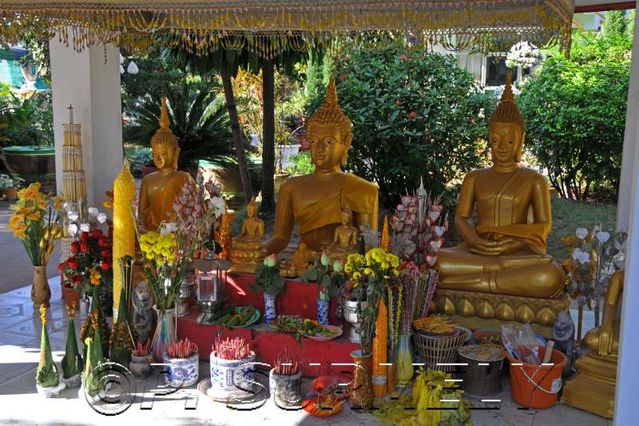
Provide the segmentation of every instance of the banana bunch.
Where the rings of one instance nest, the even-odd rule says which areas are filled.
[[[39,246],[42,256],[43,264],[47,264],[48,260],[53,252],[54,248],[54,241],[61,238],[63,233],[62,229],[58,224],[52,224],[44,227],[42,235],[39,242]]]
[[[455,331],[455,325],[444,315],[434,315],[415,319],[413,322],[413,326],[416,330],[433,334],[446,334],[451,333]]]

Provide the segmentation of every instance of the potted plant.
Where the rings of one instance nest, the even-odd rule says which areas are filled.
[[[310,266],[305,272],[303,277],[306,282],[317,282],[319,289],[319,295],[317,303],[317,322],[324,325],[329,325],[329,306],[330,298],[338,295],[345,281],[345,277],[342,273],[343,267],[342,261],[338,260],[332,262],[329,253],[323,252],[320,259],[315,259],[314,265]]]
[[[290,407],[298,405],[302,398],[301,390],[302,378],[302,373],[298,358],[292,355],[286,349],[278,355],[275,367],[271,369],[269,376],[269,384],[270,392],[273,397],[275,402],[278,407]]]
[[[0,196],[4,197],[9,201],[15,201],[17,198],[17,189],[14,180],[8,175],[4,174],[0,174]]]
[[[273,322],[277,317],[275,305],[276,296],[284,289],[285,284],[285,280],[280,274],[280,262],[277,261],[275,255],[271,254],[264,259],[263,263],[258,265],[255,271],[255,282],[248,285],[249,289],[254,292],[263,292],[265,305],[264,320],[267,324]]]
[[[131,354],[131,361],[129,364],[129,368],[133,375],[143,379],[149,377],[151,373],[151,366],[150,364],[153,360],[152,356],[150,353],[151,341],[147,339],[146,343],[136,342],[135,348]]]
[[[246,365],[255,361],[255,352],[250,350],[249,344],[242,338],[238,337],[233,339],[229,338],[222,340],[218,337],[213,345],[210,357],[210,370],[211,388],[210,393],[213,398],[227,399],[231,392],[238,391],[244,391],[249,390],[254,377],[252,366]]]
[[[167,385],[174,387],[184,387],[191,386],[197,383],[199,375],[199,354],[197,345],[187,339],[185,339],[170,343],[167,347],[164,357],[165,364],[168,364],[168,372],[165,378]]]
[[[53,252],[54,246],[54,241],[62,236],[62,229],[59,224],[61,220],[60,212],[62,208],[60,198],[49,198],[40,191],[40,183],[33,183],[26,188],[18,191],[18,201],[11,206],[12,212],[9,225],[15,237],[21,240],[33,266],[34,275],[31,296],[34,307],[38,307],[43,304],[48,306],[51,294],[46,275],[46,265]]]

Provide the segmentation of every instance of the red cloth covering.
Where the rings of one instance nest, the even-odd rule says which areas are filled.
[[[278,354],[286,348],[291,353],[299,353],[304,375],[310,377],[328,374],[336,375],[343,371],[352,371],[352,366],[331,364],[352,364],[351,352],[360,349],[360,345],[351,343],[348,339],[348,325],[345,326],[344,334],[339,338],[326,342],[321,342],[303,337],[297,342],[294,334],[277,332],[275,328],[262,325],[257,327],[233,329],[218,325],[204,325],[196,323],[199,313],[195,307],[190,314],[178,319],[177,333],[179,339],[188,338],[198,346],[201,359],[208,361],[213,343],[218,336],[223,339],[230,337],[243,337],[257,353],[257,359],[273,366]],[[277,297],[277,314],[297,315],[312,319],[316,318],[316,304],[319,291],[317,285],[287,279],[286,290]],[[263,294],[248,291],[248,283],[255,278],[251,275],[229,275],[229,287],[226,295],[228,304],[239,305],[252,305],[264,312]],[[329,315],[331,324],[336,324],[336,301],[331,299]]]

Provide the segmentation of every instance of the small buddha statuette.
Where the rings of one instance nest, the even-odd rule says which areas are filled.
[[[180,149],[178,145],[178,140],[169,127],[170,123],[166,105],[166,98],[162,97],[160,120],[160,127],[151,140],[151,145],[154,163],[158,170],[147,175],[143,178],[140,188],[138,215],[139,222],[144,230],[157,230],[162,222],[172,222],[176,220],[176,214],[173,205],[185,184],[193,181],[190,174],[178,170],[177,166]]]
[[[261,247],[261,243],[265,233],[265,226],[264,221],[257,217],[257,205],[254,196],[247,205],[247,217],[243,220],[240,233],[232,242],[231,258],[233,262],[233,270],[239,272],[254,272],[255,268],[264,257]]]
[[[340,225],[335,230],[333,242],[328,247],[328,251],[332,259],[345,259],[350,253],[357,253],[358,249],[358,242],[359,232],[356,227],[352,225],[352,212],[348,209],[344,209],[341,214],[342,220]]]

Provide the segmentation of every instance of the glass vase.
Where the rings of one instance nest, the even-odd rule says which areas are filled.
[[[414,375],[413,361],[410,349],[410,334],[403,334],[399,336],[399,342],[397,354],[397,382],[400,387],[408,387]]]
[[[152,341],[151,348],[154,359],[158,362],[163,362],[166,348],[169,344],[177,340],[175,322],[175,309],[168,309],[164,311],[158,310],[156,306],[154,306],[158,319],[156,329]]]
[[[277,317],[276,308],[275,306],[276,296],[265,292],[263,293],[265,310],[264,311],[264,322],[267,324],[271,324]]]
[[[363,355],[360,349],[350,353],[354,364],[353,379],[349,388],[349,397],[352,408],[361,409],[366,409],[371,407],[374,399],[373,395],[372,372],[372,354]]]

